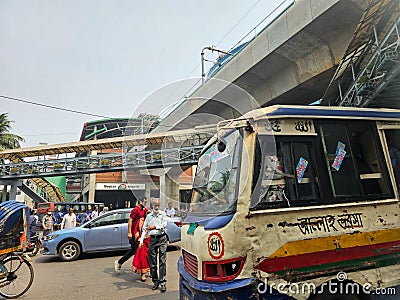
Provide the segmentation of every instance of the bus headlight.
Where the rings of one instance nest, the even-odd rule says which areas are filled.
[[[203,261],[202,268],[203,280],[218,282],[223,282],[231,280],[237,277],[240,273],[242,269],[246,259],[246,257],[240,257],[238,258],[234,258],[225,260],[217,261]]]

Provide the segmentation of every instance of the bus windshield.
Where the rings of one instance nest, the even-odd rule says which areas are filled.
[[[241,143],[241,135],[239,130],[233,129],[221,137],[219,144],[216,140],[200,157],[193,185],[193,193],[188,214],[200,216],[214,216],[222,214],[229,214],[235,212],[236,208],[237,193],[236,189],[237,183],[239,160],[239,151]]]

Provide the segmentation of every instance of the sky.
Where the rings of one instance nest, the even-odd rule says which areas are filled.
[[[219,49],[228,50],[250,32],[249,39],[263,27],[253,28],[285,0],[219,0],[136,1],[132,0],[56,0],[14,1],[0,0],[0,95],[17,99],[89,114],[81,114],[39,106],[0,97],[0,113],[7,113],[12,123],[11,132],[26,138],[21,147],[37,146],[43,143],[52,144],[78,141],[85,122],[108,117],[131,117],[140,103],[155,91],[172,82],[201,76],[200,55],[202,47],[215,46]],[[141,112],[154,113],[161,103],[150,103],[140,106]],[[213,65],[206,62],[206,69]]]

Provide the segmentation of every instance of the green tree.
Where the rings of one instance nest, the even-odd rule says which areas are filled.
[[[11,127],[11,122],[13,122],[8,119],[8,115],[7,113],[4,113],[0,114],[0,151],[11,149],[20,148],[20,142],[23,142],[24,140],[23,138],[15,134],[10,133]]]

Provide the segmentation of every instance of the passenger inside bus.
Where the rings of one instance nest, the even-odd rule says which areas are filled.
[[[266,155],[264,161],[264,171],[261,188],[260,196],[260,200],[265,202],[288,201],[288,200],[285,194],[285,184],[283,172],[283,167],[280,158],[276,155]]]
[[[268,203],[285,203],[285,205],[290,206],[289,200],[286,194],[286,182],[285,177],[295,177],[285,173],[284,170],[281,157],[282,157],[282,153],[279,142],[277,145],[277,153],[265,153],[263,160],[263,170],[260,192],[259,202]]]
[[[253,197],[252,202],[252,209],[259,209],[279,207],[289,207],[294,205],[309,204],[313,201],[315,202],[319,195],[315,178],[314,165],[311,153],[312,145],[307,141],[296,141],[277,138],[276,146],[267,141],[262,142],[260,147],[261,165],[260,169],[261,171],[259,183],[260,192],[257,198]]]

